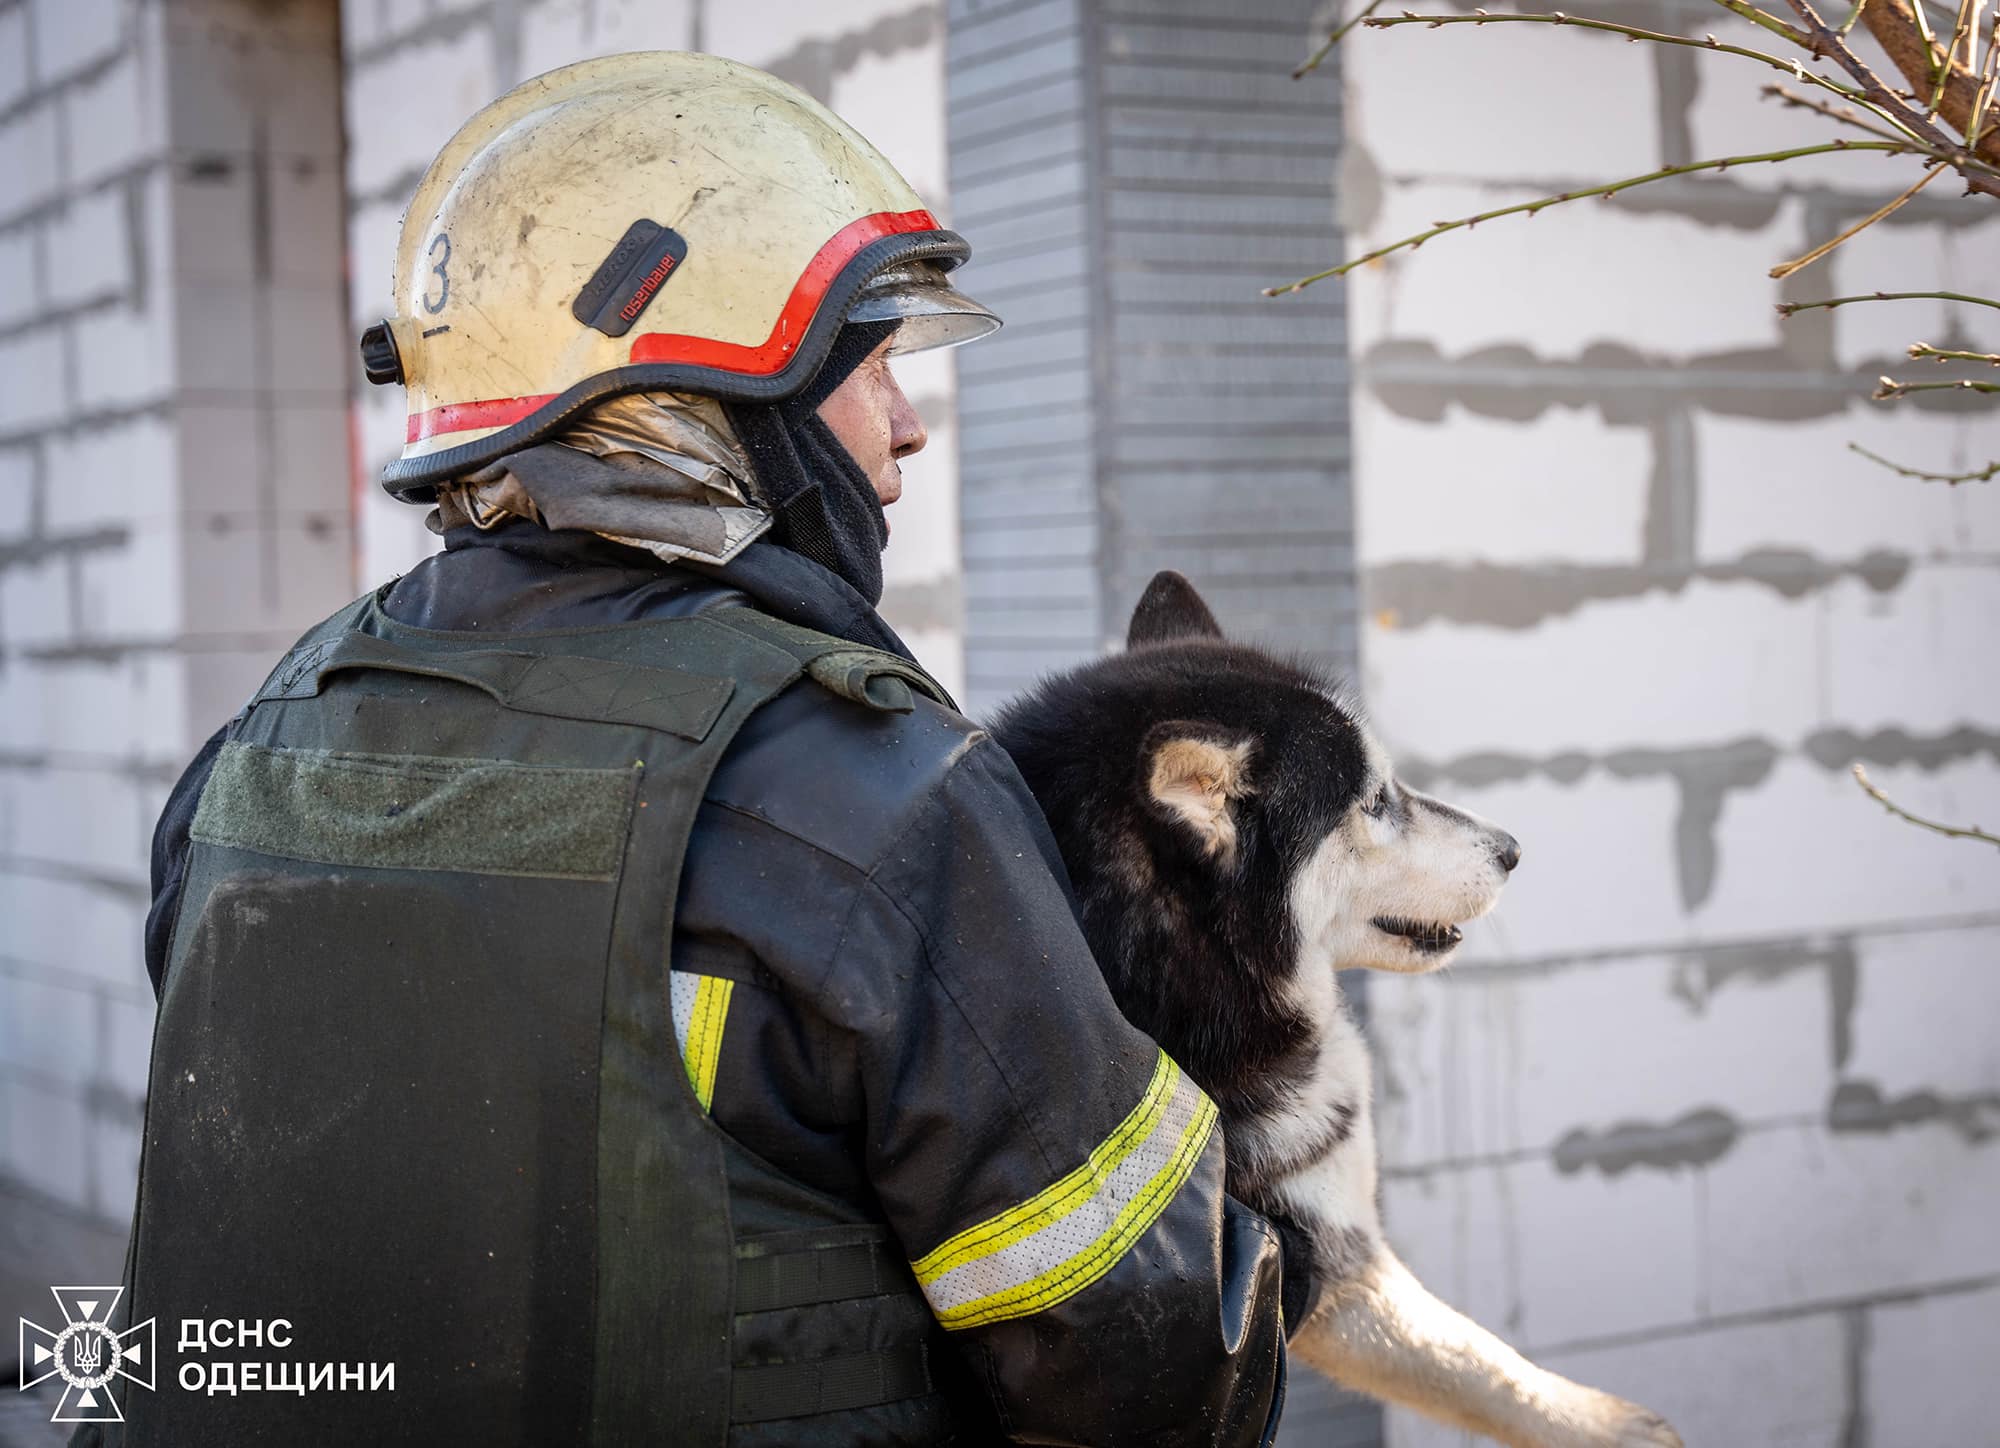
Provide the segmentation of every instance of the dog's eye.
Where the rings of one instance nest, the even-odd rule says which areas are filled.
[[[1386,781],[1371,798],[1362,806],[1363,812],[1373,818],[1381,818],[1387,811],[1391,789]]]

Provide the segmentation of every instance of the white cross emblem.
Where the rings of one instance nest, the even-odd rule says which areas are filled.
[[[51,1287],[65,1320],[61,1330],[50,1330],[23,1317],[19,1321],[19,1389],[23,1391],[59,1374],[67,1386],[52,1416],[52,1422],[123,1421],[122,1414],[106,1386],[119,1375],[149,1390],[154,1388],[155,1318],[119,1333],[107,1324],[124,1290],[120,1287]]]

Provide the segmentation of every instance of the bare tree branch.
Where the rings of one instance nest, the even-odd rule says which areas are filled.
[[[1920,147],[1935,159],[1951,162],[1954,154],[1937,150],[1921,140],[1900,129],[1893,130],[1865,122],[1850,109],[1791,91],[1779,84],[1767,84],[1760,90],[1763,97],[1779,99],[1786,106],[1804,109],[1875,136],[1892,140],[1906,140]],[[1887,117],[1866,102],[1860,102],[1868,113],[1896,124],[1892,117]]]
[[[2000,198],[2000,184],[1979,163],[1983,156],[1966,151],[1965,144],[1941,131],[1894,92],[1862,61],[1842,36],[1829,29],[1808,0],[1786,0],[1805,25],[1814,57],[1831,56],[1857,83],[1866,99],[1882,112],[1894,118],[1898,127],[1910,130],[1938,149],[1955,153],[1969,189]],[[1864,13],[1871,0],[1865,0],[1860,8]],[[1891,0],[1872,0],[1877,5]]]
[[[1975,827],[1957,827],[1944,824],[1915,815],[1893,802],[1869,780],[1862,765],[1857,763],[1851,768],[1855,778],[1862,789],[1892,814],[1906,821],[1948,837],[1979,840],[2000,847],[2000,836],[1989,834]]]
[[[1850,101],[1865,101],[1861,88],[1847,86],[1806,69],[1803,62],[1719,41],[1712,35],[1699,38],[1649,30],[1614,22],[1570,15],[1564,12],[1494,14],[1480,9],[1470,14],[1436,15],[1405,11],[1398,16],[1369,18],[1362,22],[1368,29],[1387,29],[1416,23],[1432,29],[1455,25],[1545,24],[1618,35],[1631,41],[1692,48],[1751,59],[1803,82],[1823,88]],[[1786,28],[1785,35],[1810,51],[1812,40]]]
[[[1887,401],[1921,392],[1966,391],[1988,394],[2000,394],[2000,383],[1961,379],[1932,382],[1905,382],[1882,375],[1870,399],[1877,401]]]
[[[1918,342],[1910,345],[1907,350],[1909,356],[1915,360],[1928,359],[1940,362],[1955,361],[1982,363],[1993,366],[2000,366],[2000,354],[1934,348],[1929,343]]]
[[[1991,106],[1996,80],[2000,80],[2000,11],[1996,11],[1995,21],[1989,28],[1988,45],[1985,59],[1981,67],[1981,82],[1972,108],[1977,119],[1977,127],[1967,138],[1976,151],[1992,127],[1994,116]]]
[[[1862,231],[1899,209],[1946,169],[1942,164],[1935,164],[1921,178],[1897,196],[1869,215],[1826,241],[1815,246],[1799,257],[1771,268],[1768,274],[1772,279],[1783,280],[1825,256]]]
[[[1784,38],[1803,49],[1810,50],[1810,42],[1806,36],[1780,19],[1742,0],[1714,0],[1717,4],[1745,19]]]
[[[1859,302],[1920,299],[1935,299],[2000,309],[2000,300],[1973,295],[1946,291],[1913,291],[1897,292],[1877,291],[1870,293],[1845,296],[1810,302],[1786,302],[1775,304],[1779,315],[1787,318],[1798,312],[1817,309],[1832,309]]]
[[[1368,29],[1384,29],[1414,24],[1433,29],[1450,25],[1531,24],[1557,25],[1622,36],[1629,41],[1707,50],[1752,60],[1860,106],[1902,133],[1929,155],[1959,169],[1970,187],[2000,197],[2000,165],[1986,162],[1968,152],[1965,142],[1944,132],[1879,81],[1857,57],[1854,62],[1857,86],[1850,86],[1808,70],[1803,61],[1719,41],[1713,34],[1697,38],[1559,12],[1493,14],[1481,9],[1469,14],[1421,14],[1406,10],[1400,16],[1360,18]],[[1774,21],[1778,32],[1812,53],[1816,59],[1830,52],[1812,37]],[[1740,15],[1756,7],[1717,0],[1718,4]],[[1828,32],[1829,41],[1850,57],[1854,53]]]
[[[1848,141],[1841,137],[1835,141],[1771,152],[1725,157],[1670,167],[1594,187],[1564,192],[1450,221],[1436,222],[1431,228],[1373,250],[1351,260],[1289,283],[1263,288],[1263,296],[1272,297],[1294,293],[1321,280],[1341,276],[1362,265],[1401,250],[1417,248],[1433,237],[1455,230],[1472,228],[1481,222],[1515,214],[1535,215],[1547,207],[1590,197],[1608,198],[1626,190],[1677,175],[1726,170],[1733,166],[1780,162],[1810,155],[1871,151],[1889,154],[1916,154],[1918,148],[1901,142],[1877,141]]]
[[[1926,109],[1926,118],[1935,118],[1944,100],[1946,78],[1958,65],[1957,57],[1961,46],[1966,46],[1968,62],[1974,53],[1971,46],[1976,28],[1976,17],[1979,0],[1960,0],[1949,43],[1941,63],[1935,66],[1931,98]],[[1979,109],[1975,106],[1972,114],[1977,115]]]
[[[1387,0],[1370,0],[1369,4],[1357,14],[1337,26],[1329,35],[1327,39],[1311,57],[1292,72],[1292,78],[1296,80],[1315,70],[1339,42],[1360,23],[1373,14]]]
[[[1945,474],[1910,468],[1880,456],[1851,441],[1847,448],[1861,456],[1902,476],[1921,481],[1940,482],[1953,486],[1965,482],[1986,482],[2000,474],[2000,461],[1993,462],[1980,470],[1954,474]]]

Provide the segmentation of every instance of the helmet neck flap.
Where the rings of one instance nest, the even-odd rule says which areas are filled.
[[[463,524],[488,529],[513,516],[551,528],[584,530],[665,558],[725,565],[760,535],[832,571],[874,606],[881,599],[887,522],[871,481],[816,410],[899,325],[893,321],[850,323],[839,331],[819,372],[799,395],[776,404],[729,404],[687,394],[632,394],[603,404],[556,438],[532,444],[442,486],[429,525],[437,533]]]
[[[725,404],[725,409],[750,458],[762,498],[774,518],[773,541],[818,563],[844,579],[872,605],[879,604],[883,589],[882,554],[888,539],[886,519],[872,482],[816,410],[899,325],[893,321],[849,322],[838,332],[824,365],[805,388],[793,397],[774,404]]]

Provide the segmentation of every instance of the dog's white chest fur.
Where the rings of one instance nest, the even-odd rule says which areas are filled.
[[[1367,1044],[1350,1014],[1329,958],[1311,949],[1305,953],[1293,982],[1293,1004],[1311,1021],[1317,1041],[1312,1069],[1288,1100],[1231,1140],[1231,1150],[1247,1152],[1246,1166],[1317,1235],[1338,1234],[1349,1251],[1356,1233],[1378,1238],[1377,1158],[1372,1119],[1372,1070]]]

